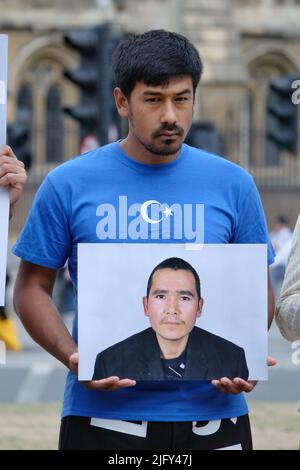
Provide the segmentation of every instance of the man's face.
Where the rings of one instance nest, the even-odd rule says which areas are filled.
[[[128,117],[129,121],[129,136],[140,145],[153,154],[164,156],[176,154],[180,149],[192,122],[193,113],[194,97],[192,78],[186,75],[171,78],[168,86],[149,86],[142,82],[137,82],[128,100],[125,104],[126,114],[122,115]]]
[[[186,337],[190,332],[194,326],[197,317],[200,317],[204,300],[198,298],[196,290],[195,280],[193,275],[190,271],[165,268],[155,272],[152,279],[152,284],[148,298],[144,296],[143,300],[145,315],[149,317],[151,325],[157,335],[166,340],[176,341]]]

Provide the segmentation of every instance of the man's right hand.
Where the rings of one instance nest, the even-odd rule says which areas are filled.
[[[226,377],[224,377],[219,380],[212,380],[211,383],[220,391],[224,393],[239,394],[243,392],[248,393],[252,391],[256,385],[258,381],[256,380],[249,380],[247,381],[241,378],[237,377],[231,380]],[[276,359],[268,355],[267,362],[269,367],[275,366],[277,363]]]
[[[133,386],[137,385],[135,381],[130,379],[119,379],[119,377],[114,376],[99,380],[83,381],[82,382],[87,388],[95,390],[107,391],[111,391]],[[71,371],[78,377],[78,371],[79,353],[75,352],[70,356],[69,361],[69,366]]]

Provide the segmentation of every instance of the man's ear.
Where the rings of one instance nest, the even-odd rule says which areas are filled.
[[[148,309],[148,300],[147,296],[144,296],[143,299],[144,314],[147,316],[149,316]]]
[[[196,317],[200,317],[201,316],[204,303],[204,299],[202,298],[200,298],[198,304],[198,308],[197,312]]]
[[[123,118],[127,118],[128,116],[128,109],[129,111],[128,101],[127,99],[119,87],[116,87],[114,90],[114,94],[115,102],[119,115]]]

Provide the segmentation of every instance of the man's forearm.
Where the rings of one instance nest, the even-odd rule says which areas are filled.
[[[29,288],[18,289],[17,283],[15,289],[14,302],[16,311],[20,318],[24,326],[32,338],[42,347],[64,364],[69,368],[69,358],[71,354],[77,350],[77,346],[64,324],[61,317],[56,308],[50,296],[38,286]]]

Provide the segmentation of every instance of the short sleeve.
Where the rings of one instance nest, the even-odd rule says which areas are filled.
[[[40,187],[36,195],[31,209],[24,227],[19,238],[13,248],[13,253],[19,257],[29,262],[50,268],[57,269],[64,265],[70,254],[72,245],[67,213],[66,204],[58,194],[48,175]]]
[[[268,245],[268,263],[269,265],[273,263],[275,253],[269,238],[264,212],[258,190],[251,176],[249,181],[250,187],[247,191],[243,191],[242,195],[239,202],[236,225],[234,236],[233,243],[259,243]]]

